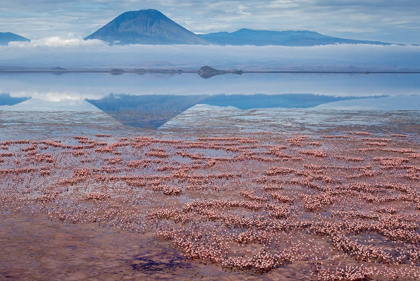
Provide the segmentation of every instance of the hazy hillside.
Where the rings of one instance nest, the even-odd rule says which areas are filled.
[[[16,41],[30,41],[30,40],[26,38],[16,34],[9,32],[4,32],[6,33],[0,32],[0,45],[8,45],[9,42]]]
[[[253,45],[260,46],[271,45],[294,46],[312,46],[319,45],[342,44],[363,44],[386,45],[391,45],[387,43],[376,41],[356,40],[339,38],[323,35],[319,33],[311,31],[276,31],[258,30],[242,29],[231,33],[222,32],[199,35],[200,37],[213,44],[222,45],[232,45],[236,46],[243,45]]]

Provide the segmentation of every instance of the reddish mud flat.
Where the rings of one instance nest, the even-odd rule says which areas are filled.
[[[420,151],[418,145],[419,135],[387,134],[373,134],[369,132],[353,131],[337,135],[295,135],[282,137],[268,133],[231,137],[201,137],[171,140],[148,137],[120,138],[108,135],[82,136],[48,140],[16,140],[0,142],[0,166],[1,186],[0,195],[2,244],[0,273],[2,278],[51,279],[138,279],[196,279],[337,280],[418,280],[420,276]]]
[[[123,232],[110,228],[104,228],[94,224],[75,224],[50,220],[39,215],[3,214],[1,218],[0,238],[1,247],[0,280],[274,280],[294,280],[298,277],[305,278],[301,273],[294,274],[285,269],[280,272],[273,272],[263,276],[258,274],[248,275],[232,272],[227,272],[215,265],[199,263],[186,259],[169,244],[155,239],[153,234],[147,235],[140,235],[136,233]]]

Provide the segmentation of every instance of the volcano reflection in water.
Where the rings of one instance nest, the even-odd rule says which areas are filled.
[[[87,99],[86,101],[95,106],[121,123],[128,126],[143,128],[150,128],[157,129],[173,118],[192,107],[198,104],[204,104],[223,107],[230,106],[245,110],[249,109],[268,108],[310,108],[327,103],[346,100],[360,99],[360,97],[339,97],[309,94],[292,94],[270,95],[259,94],[251,95],[228,95],[222,94],[210,96],[208,95],[146,95],[138,96],[123,94],[111,94],[108,96],[99,100]]]

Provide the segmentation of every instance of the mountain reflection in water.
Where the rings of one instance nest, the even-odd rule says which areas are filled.
[[[138,96],[123,94],[112,94],[99,100],[89,99],[85,100],[123,124],[129,126],[143,128],[152,128],[157,129],[173,118],[190,108],[198,104],[204,104],[223,107],[232,106],[241,109],[276,108],[310,108],[327,103],[347,100],[360,99],[362,97],[339,97],[308,94],[292,94],[270,95],[259,94],[251,95],[228,95],[222,94],[210,96],[206,95],[146,95]]]
[[[293,112],[294,108],[307,111],[330,112],[336,110],[359,110],[378,111],[420,110],[420,75],[373,74],[369,75],[329,74],[263,74],[221,75],[208,79],[203,79],[195,74],[168,75],[162,74],[147,74],[140,76],[135,74],[113,75],[98,73],[85,74],[71,73],[57,76],[46,73],[29,73],[25,74],[3,73],[0,77],[0,112],[11,111],[16,113],[32,111],[42,116],[52,116],[49,112],[61,113],[71,120],[80,116],[105,116],[115,126],[122,124],[132,126],[133,130],[140,128],[163,129],[161,125],[176,124],[176,120],[188,116],[193,123],[201,110],[205,110],[210,119],[219,110],[234,115],[252,116],[254,109],[264,114],[269,114],[271,119],[280,120],[280,115],[286,112]],[[0,121],[0,130],[6,120]],[[100,111],[107,113],[95,115]],[[28,116],[28,121],[34,121]]]
[[[0,93],[0,106],[6,105],[8,106],[12,106],[20,103],[30,99],[30,97],[11,97],[10,94],[2,93]]]
[[[204,100],[207,96],[184,96],[162,95],[153,95],[137,96],[122,94],[116,95],[112,94],[104,98],[97,100],[87,99],[86,101],[90,103],[109,115],[121,123],[128,126],[144,128],[158,128],[174,117]]]

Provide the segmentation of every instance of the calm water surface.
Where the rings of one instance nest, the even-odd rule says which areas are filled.
[[[38,137],[45,137],[105,131],[112,133],[163,133],[181,129],[195,130],[225,128],[244,131],[273,130],[287,131],[291,127],[301,126],[303,130],[312,130],[316,127],[328,128],[339,124],[355,126],[367,125],[371,126],[386,123],[391,126],[405,122],[401,117],[417,122],[420,108],[420,74],[263,74],[223,75],[205,79],[195,74],[178,74],[174,75],[154,74],[139,75],[133,74],[116,75],[104,74],[80,74],[74,73],[58,75],[46,73],[18,74],[4,74],[0,75],[0,118],[1,138]],[[372,117],[375,113],[377,118]]]

